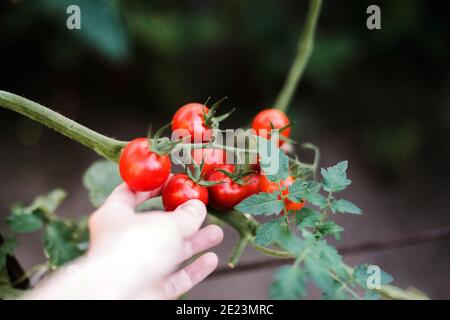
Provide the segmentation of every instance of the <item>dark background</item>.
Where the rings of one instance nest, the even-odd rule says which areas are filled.
[[[159,126],[168,122],[176,109],[187,102],[229,97],[223,108],[237,107],[238,111],[224,125],[229,128],[247,125],[256,111],[272,106],[294,55],[307,7],[307,1],[250,1],[100,1],[17,0],[0,2],[0,88],[39,102],[102,133],[125,140],[144,135],[149,123]],[[325,1],[319,23],[315,48],[310,64],[289,111],[289,116],[297,122],[292,137],[301,142],[315,142],[322,150],[322,167],[345,159],[350,161],[349,174],[354,183],[344,196],[364,209],[365,215],[337,217],[338,223],[345,226],[342,244],[355,244],[365,240],[384,239],[418,231],[450,225],[450,213],[448,208],[450,148],[450,51],[449,4],[445,1],[406,0],[376,1]],[[68,216],[84,215],[93,211],[81,181],[82,172],[97,158],[93,151],[3,108],[0,112],[0,135],[1,153],[0,216],[3,220],[14,202],[28,203],[36,196],[59,186],[71,193],[59,213]],[[378,264],[394,276],[396,285],[417,287],[433,298],[450,298],[449,240],[374,253],[346,256],[347,263],[371,262]],[[208,280],[191,292],[190,298],[265,298],[272,270],[267,269]],[[26,268],[43,259],[39,235],[23,236],[18,256]],[[375,3],[381,7],[382,29],[373,31],[366,29],[366,6]],[[66,7],[76,3],[81,7],[82,29],[70,31],[66,27]],[[225,265],[236,235],[230,229],[223,244],[218,248],[221,264]],[[262,257],[249,249],[242,261],[252,261]],[[301,158],[308,159],[309,155],[300,153]]]

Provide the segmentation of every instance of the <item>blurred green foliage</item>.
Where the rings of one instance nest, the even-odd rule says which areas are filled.
[[[100,110],[89,109],[90,116],[108,110],[111,118],[119,116],[125,108],[134,118],[122,117],[132,127],[136,118],[156,116],[167,119],[172,111],[185,102],[192,100],[204,101],[207,96],[220,97],[227,95],[242,115],[234,125],[246,125],[245,121],[254,111],[271,106],[289,67],[303,23],[307,2],[291,0],[206,1],[202,0],[167,1],[83,0],[3,1],[0,5],[0,19],[2,63],[0,67],[0,88],[45,100],[56,91],[74,91],[83,98],[83,108],[94,105]],[[324,1],[314,54],[290,112],[296,118],[298,126],[294,131],[302,141],[312,140],[319,131],[325,129],[350,137],[355,146],[366,158],[366,163],[380,169],[389,177],[398,177],[428,168],[440,175],[441,169],[450,167],[449,63],[450,51],[449,3],[444,1],[406,0],[378,1],[344,0],[340,1]],[[382,30],[370,31],[365,27],[368,4],[379,4],[382,15]],[[66,9],[69,4],[78,4],[81,8],[82,30],[69,31],[66,27]]]

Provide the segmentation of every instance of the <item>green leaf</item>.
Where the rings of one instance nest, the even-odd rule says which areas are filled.
[[[305,200],[310,203],[323,209],[326,206],[327,200],[325,197],[320,194],[321,184],[315,181],[307,181],[307,182],[297,179],[289,188],[289,192],[288,197],[291,201],[298,202]]]
[[[12,231],[19,233],[26,233],[35,231],[42,228],[44,225],[44,220],[42,214],[40,210],[34,211],[36,212],[31,212],[25,208],[19,207],[14,207],[11,215],[7,217],[6,221],[7,225],[11,228]]]
[[[304,262],[305,266],[313,281],[328,297],[339,298],[337,294],[336,280],[334,279],[333,274],[335,274],[342,281],[347,281],[348,276],[342,258],[334,247],[330,246],[323,240],[316,240],[311,236],[307,236],[306,252]]]
[[[269,293],[270,297],[274,299],[284,299],[291,300],[300,299],[304,297],[306,293],[306,289],[307,279],[305,272],[298,266],[294,265],[295,266],[284,266],[280,268],[276,271],[274,275],[274,279],[271,285]]]
[[[117,186],[122,182],[117,165],[111,161],[106,160],[102,160],[94,163],[88,168],[83,177],[83,183],[85,187],[89,192],[89,196],[92,204],[95,208],[101,206],[114,189]]]
[[[236,206],[234,208],[242,213],[246,213],[254,215],[267,215],[278,214],[283,208],[283,202],[278,199],[278,195],[275,193],[271,193],[262,192],[248,197],[242,201]]]
[[[334,212],[346,213],[357,214],[362,214],[362,212],[360,208],[359,208],[354,204],[348,201],[343,199],[339,199],[332,202],[331,206],[331,210]]]
[[[353,276],[353,280],[364,288],[368,288],[368,284],[371,285],[375,285],[379,283],[379,285],[384,285],[388,284],[393,281],[393,277],[384,271],[376,265],[371,265],[367,263],[358,266],[354,269]]]
[[[268,246],[276,242],[280,228],[281,226],[282,228],[282,222],[280,219],[276,219],[265,223],[259,226],[256,232],[256,235],[254,240],[253,243],[257,245],[264,246]]]
[[[338,192],[344,190],[347,186],[351,184],[351,180],[347,179],[346,172],[348,165],[348,161],[342,161],[336,165],[326,169],[322,168],[321,170],[321,174],[323,177],[323,190],[330,192]]]
[[[317,242],[316,253],[321,259],[323,265],[330,270],[331,270],[343,281],[350,281],[351,279],[347,271],[346,266],[342,260],[341,256],[338,252],[335,247],[328,245],[325,239]]]
[[[296,256],[300,255],[303,250],[304,250],[305,244],[303,240],[301,239],[288,229],[286,225],[285,224],[283,229],[281,226],[278,230],[276,238],[276,243],[283,249],[293,255]]]
[[[325,300],[348,300],[349,298],[342,283],[341,283],[337,281],[333,281],[329,288],[328,288],[327,292],[323,292],[322,297]]]
[[[296,216],[296,224],[297,224],[299,228],[311,228],[316,227],[316,226],[320,219],[321,215],[318,211],[308,208],[303,207],[300,211]]]
[[[27,208],[28,211],[32,211],[41,210],[45,213],[49,214],[53,214],[56,210],[59,205],[64,201],[67,196],[67,192],[62,189],[57,188],[53,190],[47,194],[36,197],[32,204]]]
[[[47,226],[44,238],[44,249],[49,259],[49,262],[52,267],[57,267],[62,265],[80,256],[83,252],[78,246],[77,242],[73,238],[73,228],[61,221],[53,221]]]
[[[364,299],[365,300],[378,300],[382,297],[381,296],[377,291],[373,290],[368,290],[365,292]]]
[[[61,189],[56,189],[45,195],[37,196],[30,206],[24,207],[17,205],[12,208],[12,214],[6,218],[6,222],[12,230],[18,233],[26,233],[35,231],[43,227],[45,221],[53,216],[58,206],[63,202],[67,195],[65,191]]]
[[[12,237],[10,238],[4,239],[4,240],[0,247],[0,253],[5,255],[9,254],[13,254],[19,244],[19,242],[16,238]]]
[[[328,221],[324,223],[320,225],[319,224],[317,231],[323,236],[329,235],[333,235],[334,236],[336,240],[340,240],[340,235],[344,228],[338,225],[332,221]]]
[[[335,287],[334,284],[334,280],[331,276],[328,269],[323,265],[319,258],[312,255],[308,255],[308,258],[305,259],[304,264],[307,271],[311,278],[314,282],[318,288],[319,288],[323,291],[328,294],[332,294]]]

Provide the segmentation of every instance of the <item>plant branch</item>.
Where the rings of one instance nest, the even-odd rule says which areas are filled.
[[[283,111],[287,110],[292,99],[298,84],[303,74],[313,50],[314,39],[317,22],[321,8],[322,0],[311,0],[309,6],[306,19],[303,30],[299,40],[296,56],[291,66],[284,84],[275,102],[275,108]]]
[[[117,162],[121,151],[127,142],[113,139],[100,134],[86,127],[81,125],[70,119],[35,102],[8,92],[0,91],[0,106],[22,114],[92,149],[100,155],[110,160]],[[234,266],[238,261],[240,256],[248,244],[252,244],[254,238],[259,224],[253,217],[235,211],[224,213],[211,211],[210,214],[230,225],[239,233],[240,239],[236,246],[231,258],[230,263]],[[414,297],[405,293],[401,289],[390,286],[385,286],[379,291],[383,296],[394,298],[417,298],[417,292]],[[290,257],[289,253],[265,247],[258,246],[253,244],[254,248],[268,255],[285,258]],[[320,0],[312,0],[310,10],[308,21],[312,19],[314,28],[321,2]],[[311,34],[311,30],[305,33]]]
[[[37,103],[17,95],[4,91],[0,91],[0,106],[11,110],[17,112],[46,126],[76,141],[93,150],[99,155],[115,162],[118,161],[122,148],[126,145],[126,142],[116,140],[100,134],[56,112]]]

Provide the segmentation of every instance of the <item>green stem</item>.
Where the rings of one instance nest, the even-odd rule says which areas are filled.
[[[235,264],[236,265],[247,246],[252,240],[249,236],[240,236],[239,240],[238,240],[233,249],[231,255],[228,265],[230,268],[234,268]]]
[[[241,213],[236,211],[232,211],[224,213],[212,210],[210,210],[209,213],[220,220],[231,226],[238,232],[241,237],[249,236],[249,235],[253,237],[256,233],[256,230],[259,225],[259,223],[251,217],[247,217],[247,216]]]
[[[394,286],[390,285],[385,285],[378,289],[374,289],[383,297],[392,300],[429,300],[429,296],[428,298],[424,293],[413,290],[404,290]]]
[[[296,256],[294,256],[288,252],[279,250],[272,249],[267,247],[261,246],[254,244],[252,244],[253,248],[267,255],[279,258],[284,258],[286,259],[293,258]]]
[[[284,84],[275,102],[275,108],[283,111],[287,110],[300,80],[303,74],[310,57],[312,53],[314,41],[315,32],[322,2],[322,0],[311,0],[309,6],[303,31],[300,37],[296,56],[291,66]]]
[[[336,274],[329,270],[330,271],[328,271],[332,278],[334,279],[341,284],[343,289],[350,293],[356,300],[362,300],[360,296],[351,288],[343,281],[339,278]]]
[[[17,95],[4,91],[0,91],[0,106],[19,113],[28,117],[80,143],[89,148],[93,149],[97,154],[115,162],[118,161],[122,148],[126,145],[126,142],[116,140],[100,134],[56,112],[37,103]]]
[[[302,148],[306,149],[310,149],[314,151],[314,159],[311,170],[313,171],[313,177],[316,181],[317,177],[317,172],[319,168],[320,156],[320,149],[315,145],[311,143],[304,143],[303,145],[302,143]]]

